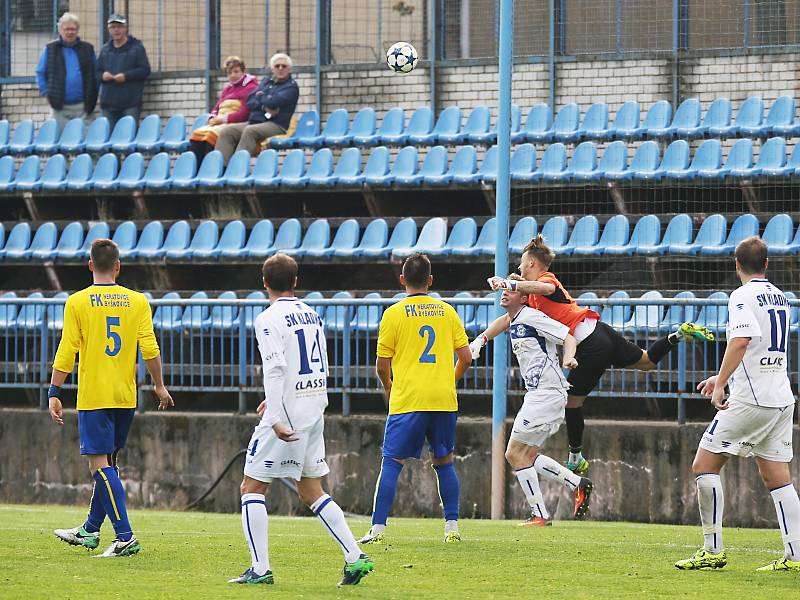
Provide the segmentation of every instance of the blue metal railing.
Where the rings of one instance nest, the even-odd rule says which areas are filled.
[[[262,393],[261,362],[253,332],[253,319],[267,305],[267,300],[164,299],[150,300],[154,310],[154,327],[161,351],[166,385],[171,391],[239,393],[240,409],[244,409],[245,393]],[[692,315],[706,306],[705,323],[717,334],[716,342],[681,344],[650,372],[615,367],[607,371],[593,394],[616,398],[655,398],[677,400],[679,422],[685,419],[686,400],[699,397],[693,385],[716,372],[724,351],[724,321],[725,298],[607,298],[579,300],[582,305],[602,308],[604,320],[624,333],[627,338],[644,347],[673,330],[685,315],[680,306]],[[398,300],[392,298],[310,299],[304,300],[322,316],[325,326],[330,370],[329,391],[342,396],[344,414],[349,414],[351,394],[382,394],[374,368],[379,318],[384,309]],[[63,322],[64,298],[0,298],[0,388],[24,388],[38,390],[43,407],[53,357],[59,341]],[[476,396],[491,396],[493,378],[491,343],[457,386],[463,400]],[[493,297],[467,298],[444,298],[456,308],[471,338],[488,326],[493,312]],[[793,387],[797,387],[800,368],[800,324],[793,322],[790,329],[789,370]],[[524,393],[517,366],[511,366],[506,374],[508,393],[518,396]],[[141,360],[137,371],[141,390],[151,390]],[[800,300],[789,300],[793,307],[800,306]],[[66,387],[75,388],[74,375]]]

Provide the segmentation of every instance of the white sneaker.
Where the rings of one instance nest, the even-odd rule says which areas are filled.
[[[385,537],[384,533],[373,533],[371,528],[370,531],[360,539],[358,541],[359,544],[381,544],[385,543]]]
[[[141,546],[138,540],[134,535],[131,539],[125,542],[115,539],[109,547],[101,554],[95,556],[97,557],[113,557],[130,556],[136,554],[141,550]]]
[[[71,545],[82,546],[90,550],[96,549],[99,545],[100,541],[100,537],[99,532],[91,533],[86,531],[82,525],[71,529],[55,529],[53,532],[59,539]]]

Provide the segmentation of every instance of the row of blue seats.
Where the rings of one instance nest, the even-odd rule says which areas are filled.
[[[187,221],[176,221],[166,233],[160,220],[148,223],[137,238],[137,226],[129,220],[117,226],[112,239],[119,245],[122,259],[165,259],[171,261],[210,261],[268,257],[279,251],[305,260],[360,259],[402,259],[415,252],[423,252],[434,258],[487,258],[494,255],[497,236],[496,218],[491,218],[480,229],[472,217],[460,218],[448,232],[447,221],[439,216],[426,221],[420,230],[412,217],[398,221],[391,233],[385,219],[374,219],[361,231],[356,219],[343,220],[333,236],[328,219],[318,219],[311,223],[304,234],[297,218],[284,221],[276,231],[270,219],[255,223],[248,236],[244,223],[238,220],[227,223],[221,231],[216,221],[202,221],[193,233]],[[632,230],[627,216],[612,216],[602,228],[596,216],[581,216],[570,233],[566,218],[560,216],[547,219],[541,232],[551,249],[560,256],[702,255],[709,256],[730,255],[741,240],[760,233],[774,256],[800,254],[800,229],[787,214],[773,215],[761,233],[758,219],[752,213],[738,216],[728,229],[726,218],[719,213],[705,217],[695,237],[692,217],[680,213],[670,220],[662,236],[662,227],[657,215],[645,215],[638,220]],[[111,236],[106,222],[93,223],[84,237],[83,225],[78,222],[69,223],[58,236],[56,225],[50,221],[40,225],[33,238],[30,224],[22,222],[13,227],[4,246],[5,228],[0,228],[0,259],[7,262],[30,261],[66,261],[87,259],[92,240]],[[509,251],[517,255],[538,231],[536,218],[528,216],[517,221],[510,235]]]
[[[417,148],[413,146],[402,147],[392,164],[389,148],[381,146],[372,150],[362,170],[363,156],[358,148],[346,148],[336,163],[329,147],[316,150],[307,166],[305,152],[300,149],[290,150],[279,165],[279,153],[271,149],[262,152],[251,169],[251,157],[246,150],[236,151],[226,169],[219,151],[208,153],[198,169],[196,156],[191,152],[181,153],[170,170],[170,157],[165,151],[154,156],[145,167],[145,156],[138,152],[128,155],[121,164],[115,154],[103,154],[93,166],[90,154],[80,154],[68,165],[65,155],[57,154],[49,158],[43,168],[38,155],[27,156],[15,173],[13,156],[0,157],[0,193],[19,191],[153,190],[237,187],[294,188],[317,187],[350,187],[366,185],[373,187],[471,185],[496,182],[498,165],[497,146],[489,147],[479,168],[475,146],[460,146],[450,162],[446,146],[431,147],[421,164]],[[528,143],[517,146],[511,158],[511,176],[514,181],[532,183],[590,182],[604,180],[678,180],[800,176],[800,145],[796,145],[788,158],[785,138],[770,138],[762,146],[758,161],[754,163],[753,141],[746,138],[735,142],[724,163],[721,142],[715,139],[704,140],[693,156],[686,140],[674,140],[666,149],[662,158],[656,141],[642,142],[628,164],[629,147],[622,141],[611,142],[598,161],[598,148],[594,142],[584,142],[576,147],[569,162],[567,147],[559,142],[549,145],[539,161],[536,148]]]
[[[720,336],[724,333],[728,315],[728,305],[708,305],[700,307],[689,305],[618,305],[601,307],[591,306],[599,313],[603,322],[629,333],[643,334],[670,330],[687,320],[707,327]],[[154,329],[161,332],[198,331],[214,332],[237,332],[243,324],[248,330],[252,328],[254,317],[266,307],[266,298],[263,292],[255,291],[245,297],[249,300],[264,300],[264,306],[248,306],[240,310],[237,306],[157,306],[153,316]],[[315,309],[323,320],[327,333],[337,335],[347,328],[354,333],[376,333],[385,306],[364,304],[359,306],[317,305]],[[0,330],[41,331],[46,316],[48,329],[53,330],[63,329],[63,305],[22,305],[0,305]],[[456,304],[456,309],[467,331],[472,335],[484,330],[489,324],[489,306]],[[790,312],[789,330],[796,333],[800,327],[798,306],[792,306]],[[659,291],[650,291],[641,295],[639,299],[654,301],[665,299]],[[592,291],[580,295],[578,299],[589,304],[599,298]],[[609,299],[630,299],[629,294],[623,290],[610,294]],[[228,291],[217,296],[221,300],[237,300],[237,293]],[[349,299],[354,298],[348,291],[334,293],[331,299]],[[311,292],[303,297],[308,301],[324,298],[321,292]],[[166,301],[180,299],[180,294],[170,291],[161,298]],[[694,299],[695,295],[690,290],[676,295],[678,299]],[[381,294],[373,292],[362,297],[365,301],[382,299]],[[191,295],[190,299],[207,300],[209,295],[201,291]],[[726,292],[716,292],[709,295],[709,299],[728,299]],[[474,298],[469,292],[458,292],[454,298]],[[15,292],[6,292],[2,298],[17,298]],[[27,298],[42,298],[42,293],[31,293]],[[61,292],[53,297],[65,299],[68,294]],[[795,293],[786,292],[787,298],[796,299]],[[401,299],[406,293],[397,293],[392,298]],[[431,296],[441,297],[434,291]]]
[[[8,120],[0,120],[0,154],[21,155],[34,153],[43,154],[103,153],[109,151],[127,153],[135,151],[153,153],[163,150],[174,152],[184,151],[189,147],[186,118],[179,114],[169,118],[162,129],[159,115],[147,115],[138,128],[134,117],[126,116],[118,120],[112,132],[108,119],[101,117],[96,118],[87,128],[81,118],[71,119],[60,132],[56,119],[47,119],[37,132],[31,119],[18,122],[12,134]],[[205,113],[197,117],[190,131],[206,124],[209,115]]]

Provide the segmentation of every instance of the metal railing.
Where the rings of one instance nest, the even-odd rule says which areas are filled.
[[[245,409],[245,393],[263,393],[261,363],[253,331],[253,319],[267,304],[264,300],[153,299],[155,329],[161,352],[166,386],[173,392],[224,392],[238,394],[240,411]],[[593,395],[617,398],[643,398],[676,400],[679,423],[685,421],[687,400],[699,397],[693,386],[717,371],[724,351],[724,321],[725,299],[666,298],[660,299],[605,298],[578,301],[583,305],[603,308],[604,319],[641,347],[674,330],[688,311],[705,310],[705,322],[718,336],[714,343],[682,343],[650,372],[615,367],[608,370]],[[328,392],[341,395],[343,415],[350,414],[350,397],[354,394],[383,394],[374,370],[379,318],[384,309],[398,300],[392,298],[312,299],[303,300],[319,312],[325,324],[329,366]],[[64,298],[0,298],[0,388],[37,389],[44,409],[52,359],[59,340],[63,319]],[[492,391],[492,347],[491,343],[457,386],[463,403],[471,396],[490,396]],[[493,314],[493,298],[444,298],[456,309],[471,337],[484,329]],[[797,389],[800,366],[800,338],[796,321],[790,327],[789,369],[792,386]],[[506,377],[510,395],[524,395],[518,368],[510,365]],[[140,410],[145,410],[141,392],[151,390],[141,358],[138,367]],[[75,389],[74,374],[64,387]],[[789,300],[793,307],[800,306],[800,300]]]

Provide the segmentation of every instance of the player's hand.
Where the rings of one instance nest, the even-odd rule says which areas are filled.
[[[715,375],[700,382],[697,386],[697,390],[700,392],[701,396],[707,397],[711,397],[716,385],[717,376]]]
[[[126,77],[125,77],[124,73],[119,73],[113,76],[114,81],[119,82],[117,83],[122,83],[126,81]]]
[[[296,435],[295,431],[280,422],[278,422],[273,425],[273,430],[278,437],[280,439],[285,442],[291,442],[298,441],[299,437]]]
[[[102,81],[106,82],[111,81],[114,79],[114,75],[110,72],[109,71],[105,71],[102,75]]]
[[[158,410],[166,410],[167,408],[174,407],[174,402],[171,396],[165,386],[161,385],[162,386],[156,386],[154,390],[157,397],[159,401]]]
[[[569,369],[571,370],[577,368],[578,364],[578,362],[575,357],[571,357],[569,358],[565,358],[563,362],[563,368]]]
[[[517,287],[517,282],[514,280],[504,278],[497,276],[493,276],[495,277],[488,278],[487,281],[490,287],[494,291],[503,290],[516,291]]]
[[[256,410],[257,416],[262,417],[263,416],[266,410],[266,400],[263,400],[259,405]]]
[[[469,345],[471,356],[473,360],[477,360],[480,356],[483,347],[488,343],[488,339],[485,334],[481,334],[473,340]]]
[[[64,426],[63,415],[63,409],[62,404],[59,398],[55,397],[49,397],[49,412],[54,422],[60,425]]]
[[[725,410],[729,408],[729,403],[725,397],[724,386],[716,386],[716,384],[711,397],[711,404],[719,410]]]

